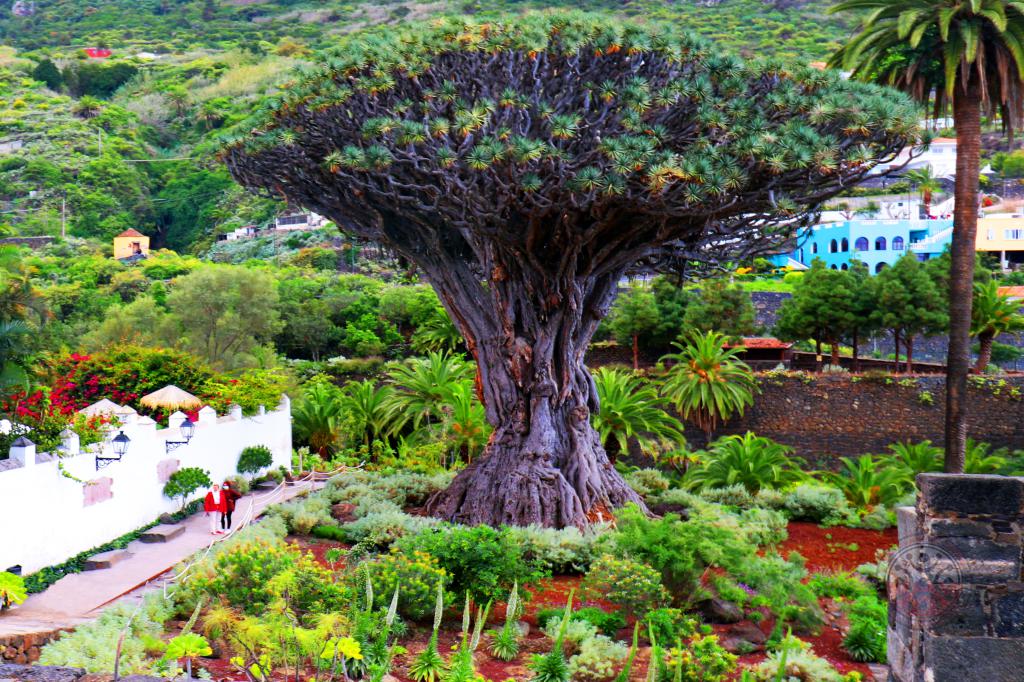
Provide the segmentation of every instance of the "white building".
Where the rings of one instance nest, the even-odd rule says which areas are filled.
[[[275,221],[274,231],[296,231],[317,229],[323,226],[327,221],[321,216],[313,212],[287,214],[279,217]]]
[[[170,416],[168,428],[159,429],[152,419],[121,411],[122,433],[130,439],[122,456],[117,460],[113,440],[80,449],[78,435],[65,430],[60,453],[37,453],[29,432],[11,448],[9,460],[0,460],[0,511],[4,532],[0,547],[0,571],[19,565],[25,575],[61,562],[155,521],[161,513],[177,511],[180,502],[163,496],[163,487],[171,473],[186,467],[201,467],[216,483],[236,474],[239,455],[248,446],[264,445],[272,451],[273,467],[290,467],[292,447],[290,402],[286,395],[272,412],[261,408],[247,417],[237,405],[220,417],[208,406],[200,410],[191,439],[186,440],[180,426],[187,417],[180,412]]]
[[[894,169],[911,170],[931,166],[935,176],[952,178],[956,173],[957,141],[953,138],[935,138],[928,149],[922,150],[909,147],[903,149],[891,163],[888,167]]]

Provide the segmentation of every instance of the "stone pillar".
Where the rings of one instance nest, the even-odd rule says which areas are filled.
[[[168,416],[168,429],[177,429],[189,418],[182,411],[176,411]]]
[[[211,407],[207,405],[200,409],[197,414],[197,425],[215,425],[217,422],[217,415],[215,410]]]
[[[888,579],[889,599],[889,661],[895,682],[1017,682],[1024,679],[1024,582],[1021,574],[1024,525],[1024,478],[978,475],[921,474],[917,478],[919,493],[915,519],[900,518],[900,549],[891,559]]]
[[[60,449],[64,456],[71,457],[80,454],[81,449],[80,444],[80,438],[77,433],[70,429],[66,429],[59,434],[61,441]]]
[[[228,408],[228,415],[236,421],[241,421],[243,417],[243,411],[240,405],[235,404],[231,404]]]
[[[34,443],[24,436],[21,436],[12,443],[9,452],[10,459],[19,463],[24,467],[30,467],[36,465],[36,447]]]

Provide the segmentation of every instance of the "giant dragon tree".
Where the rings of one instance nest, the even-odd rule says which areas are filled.
[[[485,453],[427,505],[432,514],[464,523],[582,525],[638,498],[610,464],[588,417],[599,408],[594,383],[582,359],[628,268],[668,258],[708,263],[758,254],[790,237],[798,220],[916,140],[916,113],[901,94],[843,80],[835,73],[772,62],[745,62],[662,25],[621,22],[585,14],[536,13],[488,24],[455,18],[404,29],[390,27],[352,36],[261,108],[224,146],[223,156],[238,182],[326,215],[344,230],[385,244],[420,267],[460,331],[477,362],[479,391],[494,431]]]

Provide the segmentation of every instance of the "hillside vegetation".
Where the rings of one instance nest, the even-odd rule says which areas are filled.
[[[199,254],[207,253],[217,235],[247,224],[265,224],[284,208],[279,202],[253,197],[237,186],[214,155],[220,133],[250,114],[296,67],[314,59],[317,51],[345,40],[345,33],[371,25],[404,22],[455,13],[470,13],[482,20],[498,13],[559,6],[551,2],[410,2],[378,3],[278,0],[104,0],[86,4],[73,0],[38,0],[22,4],[18,15],[6,8],[0,18],[0,127],[0,232],[9,235],[58,235],[62,228],[70,235],[105,240],[130,226],[154,237],[156,245]],[[743,0],[658,2],[594,0],[572,5],[585,9],[676,23],[716,41],[725,50],[758,57],[771,56],[805,62],[819,60],[832,51],[848,29],[825,12],[830,2]],[[84,47],[105,48],[111,55],[99,59],[88,57]]]

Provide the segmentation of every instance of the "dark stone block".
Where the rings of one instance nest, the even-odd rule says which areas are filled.
[[[1009,517],[1020,517],[1024,501],[1024,480],[1019,478],[990,475],[970,475],[932,474],[917,475],[917,483],[927,509],[933,513],[952,513],[997,515]]]
[[[928,529],[927,533],[929,538],[968,537],[993,538],[994,534],[992,525],[987,523],[965,519],[933,519],[928,524]]]
[[[1024,676],[1024,639],[933,637],[924,640],[924,658],[926,678],[931,672],[933,682],[1019,682]]]
[[[927,620],[926,627],[931,635],[982,636],[988,634],[986,628],[988,621],[982,602],[982,590],[971,586],[954,585],[932,585],[922,606]]]
[[[949,553],[954,559],[956,569],[959,573],[959,582],[988,584],[999,583],[1018,579],[1020,572],[1020,548],[1015,545],[1000,544],[988,539],[973,537],[945,537],[931,542]],[[948,578],[950,571],[940,562],[936,562],[936,567],[940,569],[942,574]]]
[[[35,666],[0,663],[0,679],[12,679],[24,682],[75,682],[85,675],[85,669],[49,666]]]
[[[996,635],[1013,637],[1024,638],[1024,592],[1013,592],[993,599],[993,611],[995,618],[994,629]]]

